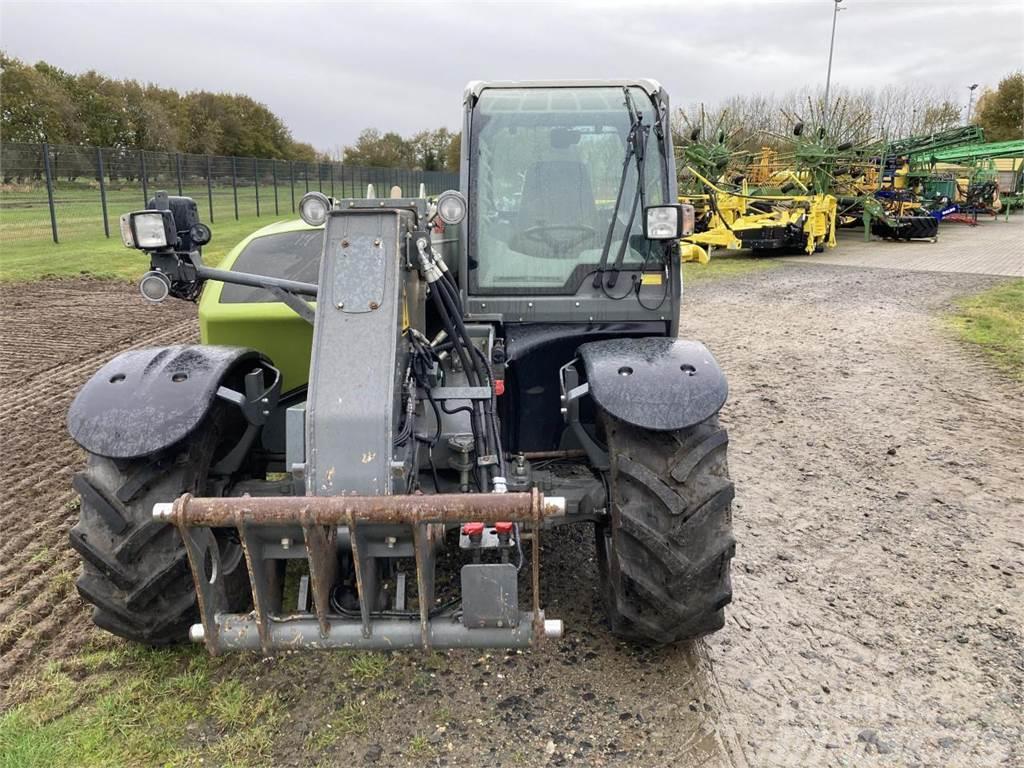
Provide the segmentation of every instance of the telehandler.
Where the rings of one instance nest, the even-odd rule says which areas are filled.
[[[300,203],[301,221],[267,226],[241,242],[216,269],[203,263],[200,252],[212,236],[191,199],[158,193],[145,209],[121,217],[124,244],[148,252],[152,265],[139,284],[144,298],[198,301],[201,344],[130,350],[109,361],[81,388],[68,413],[68,429],[89,460],[74,482],[83,504],[69,539],[84,563],[77,586],[99,627],[141,643],[203,642],[213,654],[236,650],[520,647],[563,634],[562,622],[543,613],[540,596],[540,535],[555,524],[593,525],[603,601],[612,633],[632,641],[661,644],[700,636],[723,627],[734,548],[726,434],[717,417],[728,393],[724,374],[703,344],[678,338],[682,289],[678,241],[693,230],[693,208],[678,202],[667,93],[653,80],[474,82],[466,88],[459,192],[334,200],[312,191]]]

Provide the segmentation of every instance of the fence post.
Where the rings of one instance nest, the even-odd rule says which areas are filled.
[[[175,155],[176,173],[178,196],[182,196],[183,192],[182,181],[181,156],[180,153],[176,153]]]
[[[214,215],[212,191],[212,166],[211,157],[207,154],[206,159],[207,170],[206,175],[208,197],[209,213],[210,223],[214,223]]]
[[[144,209],[148,204],[148,200],[147,173],[145,161],[145,150],[139,150],[140,164],[140,176],[144,201],[143,205]]]
[[[53,193],[53,188],[49,149],[49,144],[45,142],[40,146],[43,153],[45,177],[53,241],[59,243],[58,231],[56,217]]]
[[[258,160],[253,157],[253,169],[256,210],[257,219],[260,217],[260,206],[258,180]]]
[[[272,174],[273,178],[274,194],[275,216],[279,216],[278,184],[276,165],[276,160],[272,160]]]
[[[334,164],[332,161],[329,165],[330,185],[331,192],[331,196],[333,199],[335,195],[334,182]]]
[[[318,191],[323,192],[322,185],[322,164],[318,160],[317,164],[318,186]]]
[[[97,172],[100,190],[101,204],[105,237],[110,238],[108,214],[106,193],[104,175],[105,177],[101,147],[97,147],[96,151],[97,163]]]
[[[232,175],[232,184],[234,203],[234,213],[236,221],[239,220],[238,200],[237,189],[236,159],[233,155],[231,159]]]
[[[309,166],[308,162],[303,162],[303,172],[305,188],[305,192],[308,193],[309,191],[309,183],[308,174]]]
[[[296,209],[295,206],[295,193],[294,186],[295,182],[294,175],[294,161],[289,161],[290,184],[291,186],[291,200],[292,212],[294,213]]]

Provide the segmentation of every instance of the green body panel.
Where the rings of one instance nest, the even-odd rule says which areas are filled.
[[[929,199],[939,196],[945,196],[951,201],[956,199],[956,181],[951,179],[926,179],[924,183],[924,197]]]
[[[200,343],[253,348],[265,354],[283,374],[283,392],[294,389],[308,382],[313,330],[312,326],[281,302],[240,303],[222,304],[220,300],[223,284],[218,281],[209,281],[205,286],[199,302]],[[313,229],[300,220],[274,223],[255,232],[232,249],[217,267],[230,270],[239,255],[253,239],[273,234]]]

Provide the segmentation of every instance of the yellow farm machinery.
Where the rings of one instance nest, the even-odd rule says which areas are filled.
[[[837,223],[837,198],[827,194],[752,194],[745,180],[741,181],[739,190],[727,191],[704,177],[693,169],[689,169],[705,190],[702,194],[687,194],[679,199],[694,206],[697,232],[685,239],[680,246],[684,260],[705,263],[709,258],[708,248],[751,249],[755,255],[785,252],[802,252],[811,253],[835,246],[835,231]]]
[[[820,189],[789,168],[780,167],[774,150],[766,148],[756,157],[729,149],[730,138],[720,126],[702,141],[702,128],[693,129],[681,150],[685,164],[680,186],[680,201],[695,206],[695,232],[680,244],[683,260],[706,262],[712,248],[750,249],[757,255],[785,253],[813,253],[835,245],[835,232],[838,222],[838,200],[834,195]]]
[[[980,212],[994,213],[1000,209],[999,185],[996,181],[994,159],[1024,154],[1024,142],[985,145],[981,129],[972,125],[884,142],[868,136],[866,115],[847,115],[840,104],[830,120],[809,126],[797,116],[785,115],[795,123],[791,136],[757,137],[762,146],[756,151],[742,150],[755,140],[722,129],[722,117],[712,131],[705,131],[704,120],[680,141],[681,162],[680,201],[695,206],[696,230],[681,245],[683,260],[706,262],[713,248],[749,249],[756,254],[811,253],[835,246],[837,227],[863,226],[865,239],[936,240],[940,220],[969,220]],[[843,126],[841,137],[825,125]]]

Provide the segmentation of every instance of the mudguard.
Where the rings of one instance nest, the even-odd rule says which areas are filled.
[[[67,425],[72,438],[87,452],[114,459],[127,459],[149,455],[171,446],[187,436],[203,421],[217,397],[217,392],[225,378],[236,366],[249,362],[254,369],[267,362],[258,351],[242,348],[210,346],[174,346],[128,351],[117,356],[101,368],[78,393],[68,412]]]
[[[615,418],[643,428],[659,431],[679,430],[695,425],[718,412],[727,399],[728,387],[725,377],[714,358],[704,345],[697,342],[663,337],[650,337],[638,339],[615,339],[582,344],[576,353],[582,361],[590,394],[598,405]]]

